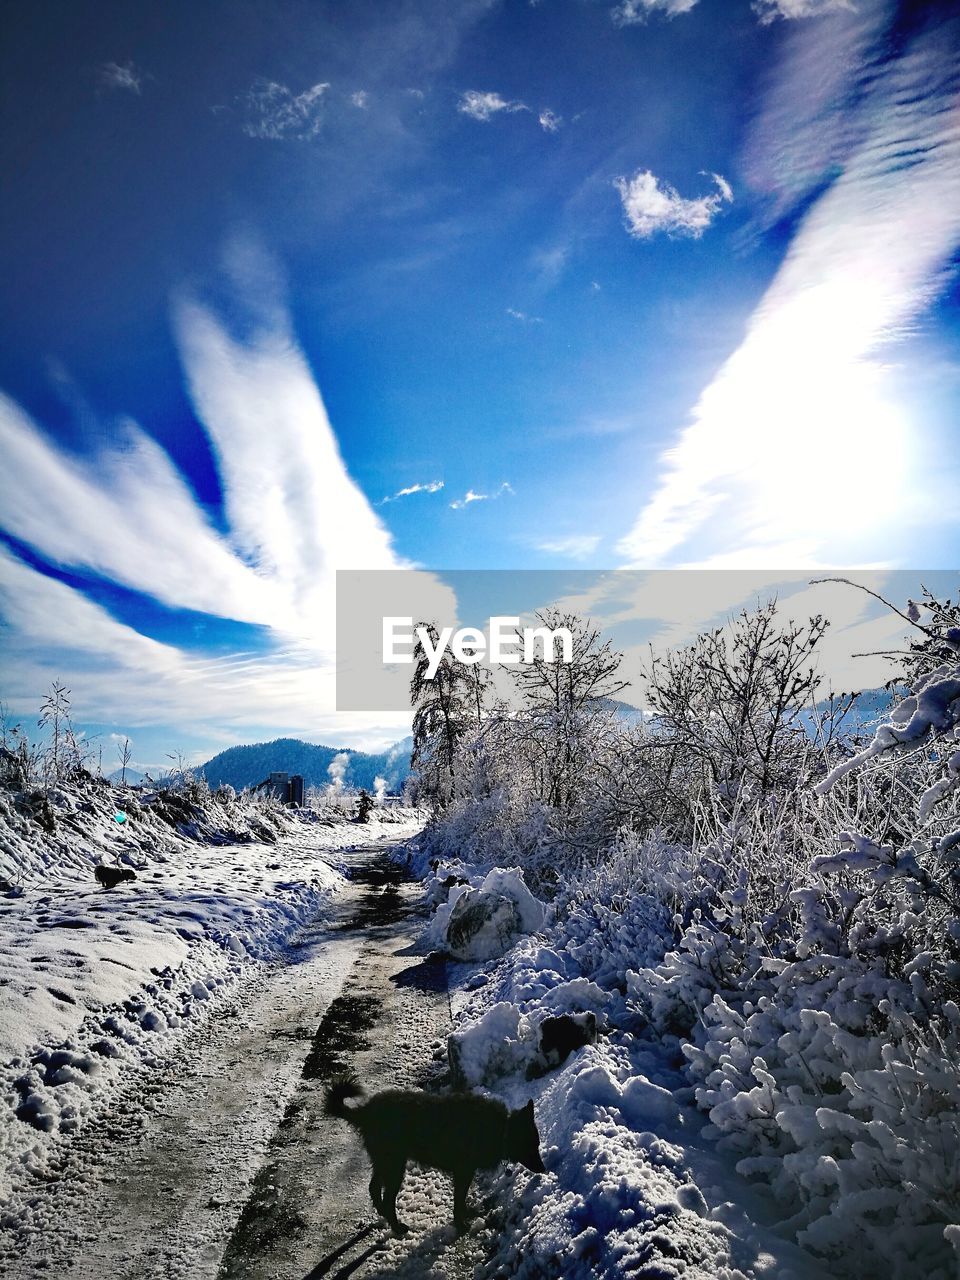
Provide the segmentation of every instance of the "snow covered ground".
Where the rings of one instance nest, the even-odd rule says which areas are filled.
[[[343,879],[338,851],[385,836],[396,839],[417,830],[419,818],[410,812],[379,811],[365,827],[334,817],[300,815],[218,793],[142,792],[90,780],[50,795],[48,806],[21,794],[0,790],[0,871],[6,891],[0,896],[0,1225],[14,1229],[30,1217],[16,1189],[36,1175],[43,1176],[55,1152],[104,1106],[133,1071],[169,1055],[187,1029],[197,1024],[299,925],[315,914]],[[106,890],[93,876],[96,865],[133,869],[136,877]]]
[[[564,936],[565,924],[548,915],[544,932],[523,937],[500,958],[448,966],[456,1028],[449,1051],[467,1085],[489,1090],[516,1108],[533,1098],[548,1174],[536,1177],[509,1165],[494,1176],[493,1201],[505,1207],[489,1237],[492,1257],[478,1275],[573,1280],[634,1276],[654,1280],[760,1280],[825,1280],[830,1270],[772,1229],[780,1215],[771,1196],[739,1176],[703,1134],[705,1122],[684,1079],[676,1047],[650,1035],[625,996],[586,977],[572,944],[549,945]],[[544,1018],[588,1011],[595,1013],[601,1030],[595,1042],[578,1048],[556,1069],[547,1069],[540,1056],[538,1029]],[[476,887],[489,882],[486,869],[442,862],[426,874],[426,891],[439,908],[425,933],[426,945],[437,945],[451,916],[449,905],[466,891],[464,885],[442,886],[448,876],[464,877]],[[495,878],[503,890],[521,874],[499,871]]]

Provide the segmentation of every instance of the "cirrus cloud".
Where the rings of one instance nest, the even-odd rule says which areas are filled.
[[[523,102],[504,99],[499,93],[487,91],[468,90],[463,93],[458,104],[458,111],[477,121],[487,122],[502,113],[512,113],[528,111],[529,109]]]
[[[322,126],[326,94],[330,88],[330,83],[318,83],[296,95],[285,85],[259,77],[242,98],[244,113],[243,132],[252,138],[270,140],[308,140],[318,134]]]
[[[377,505],[383,505],[414,494],[421,493],[432,494],[441,491],[444,487],[444,481],[439,480],[423,483],[416,483],[399,489],[394,494],[385,496]]]
[[[856,6],[849,0],[754,0],[753,9],[762,23],[767,24],[779,18],[792,19],[815,17],[843,10],[856,13]]]
[[[878,352],[906,334],[943,288],[960,242],[960,90],[956,80],[957,28],[933,24],[871,69],[866,86],[856,86],[855,119],[841,173],[807,211],[774,279],[751,319],[744,339],[702,393],[691,417],[664,455],[658,484],[619,549],[632,565],[664,564],[684,547],[702,564],[703,546],[710,549],[710,564],[854,563],[865,536],[890,559],[901,553],[910,525],[926,526],[938,501],[945,521],[957,518],[943,479],[957,463],[955,450],[942,448],[935,467],[925,463]],[[825,473],[878,498],[859,504],[855,523],[846,501],[784,501],[784,493],[807,495],[822,493]],[[801,111],[792,118],[782,102],[774,117],[785,133],[769,153],[789,155],[797,120],[803,146],[809,126]],[[831,114],[846,111],[843,94],[832,84],[821,127],[831,129]],[[799,103],[808,89],[801,77],[791,87]],[[813,28],[801,37],[820,49],[820,38]]]
[[[109,61],[102,64],[97,70],[97,82],[102,89],[110,91],[119,90],[140,96],[144,77],[141,70],[131,61],[123,63]]]
[[[634,25],[644,22],[652,13],[661,12],[671,18],[691,11],[699,0],[624,0],[610,12],[615,24],[623,26]]]

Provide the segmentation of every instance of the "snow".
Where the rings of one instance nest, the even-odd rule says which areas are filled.
[[[272,956],[296,927],[316,914],[343,880],[337,851],[389,834],[395,838],[417,829],[417,817],[392,811],[366,826],[215,795],[137,792],[93,781],[52,794],[53,831],[41,829],[17,794],[0,790],[0,866],[9,889],[0,899],[0,1221],[9,1227],[10,1196],[25,1174],[43,1173],[57,1144],[70,1138],[139,1066],[158,1061],[258,963]],[[137,879],[103,890],[92,875],[99,863],[134,867]]]
[[[621,951],[618,939],[586,951],[582,913],[568,910],[541,913],[539,933],[521,936],[506,955],[482,963],[451,966],[455,1028],[447,1045],[453,1083],[492,1092],[515,1108],[533,1098],[547,1174],[536,1177],[510,1166],[494,1176],[494,1200],[502,1206],[493,1235],[493,1254],[477,1275],[582,1280],[630,1275],[695,1280],[824,1279],[824,1267],[771,1229],[778,1213],[771,1197],[749,1186],[728,1161],[716,1159],[675,1048],[642,1029],[643,1020],[621,991],[599,983],[582,970],[581,958],[588,953],[593,972],[615,972]],[[603,1031],[596,1043],[574,1050],[559,1069],[528,1079],[528,1068],[538,1060],[538,1026],[546,1016],[593,1010]],[[446,906],[435,887],[449,872],[440,862],[426,879],[425,900]],[[636,917],[627,912],[624,927],[631,927]]]

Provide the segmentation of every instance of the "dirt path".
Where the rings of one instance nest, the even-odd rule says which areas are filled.
[[[299,933],[288,953],[242,989],[178,1054],[77,1139],[55,1181],[37,1191],[37,1235],[16,1258],[2,1258],[4,1272],[16,1280],[65,1275],[85,1280],[310,1280],[314,1277],[408,1277],[458,1280],[472,1274],[479,1248],[474,1237],[453,1236],[451,1186],[443,1174],[411,1169],[400,1197],[401,1213],[414,1229],[405,1240],[396,1242],[369,1205],[365,1156],[351,1127],[322,1113],[324,1084],[334,1073],[353,1069],[371,1090],[394,1085],[426,1085],[436,1070],[432,1052],[450,1028],[445,969],[412,953],[417,924],[411,911],[418,892],[380,846],[347,855],[352,880],[331,914]]]

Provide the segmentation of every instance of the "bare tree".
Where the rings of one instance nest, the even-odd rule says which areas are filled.
[[[130,763],[132,756],[132,748],[129,738],[125,737],[122,744],[118,744],[117,751],[121,766],[121,783],[125,786],[126,776],[126,770]]]
[[[603,641],[599,630],[577,616],[552,609],[536,614],[538,622],[549,631],[567,630],[572,638],[570,661],[548,661],[543,652],[517,667],[513,676],[523,707],[515,729],[524,746],[527,762],[542,800],[556,809],[567,809],[599,754],[599,739],[610,717],[610,701],[629,684],[617,674],[623,657],[608,641]]]
[[[695,766],[704,790],[721,799],[732,799],[746,780],[761,796],[780,787],[797,787],[811,757],[804,719],[813,705],[820,680],[812,656],[828,625],[822,616],[811,617],[806,625],[780,621],[774,600],[751,613],[743,610],[728,628],[719,628],[699,636],[690,646],[653,657],[646,672],[647,698],[659,728],[659,747],[674,747],[670,769]]]

